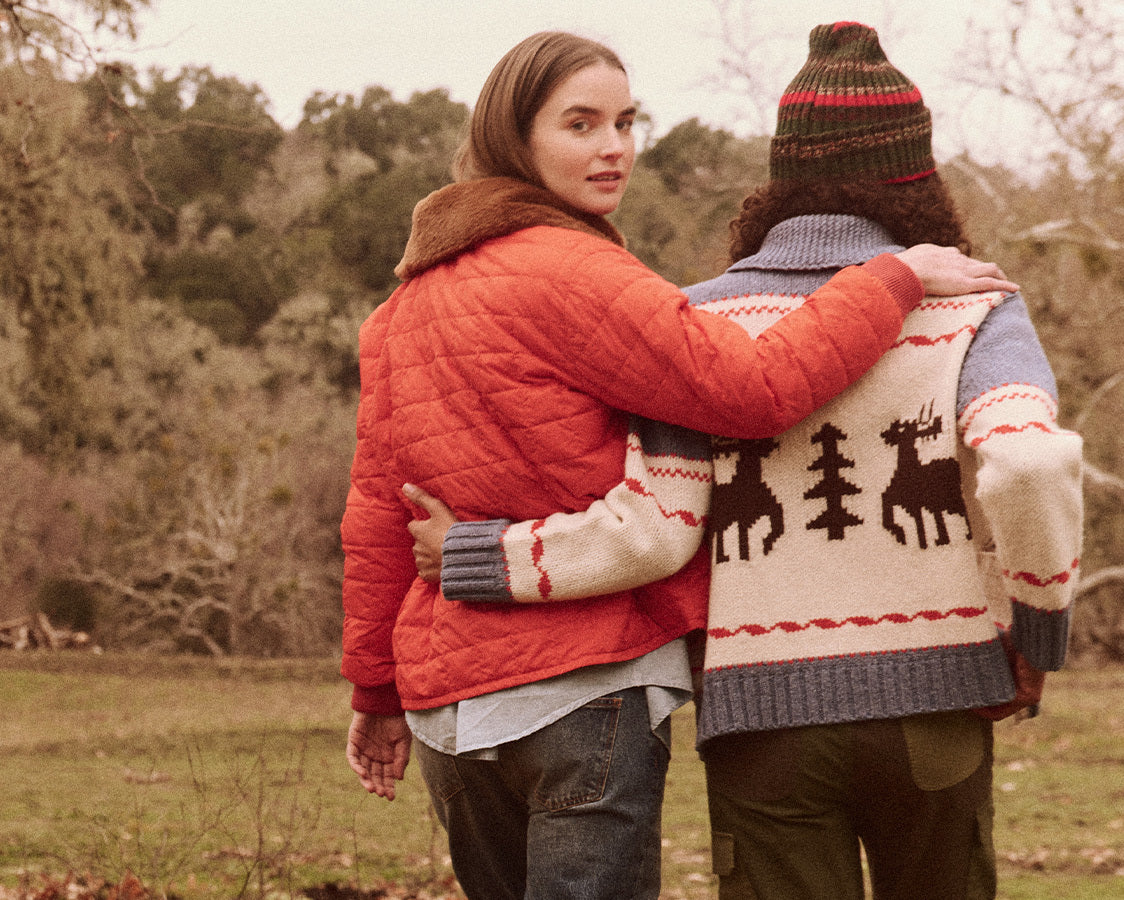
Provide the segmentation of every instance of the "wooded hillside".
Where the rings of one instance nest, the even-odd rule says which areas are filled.
[[[415,202],[449,180],[449,163],[469,111],[441,89],[400,98],[373,84],[361,96],[313,94],[298,126],[286,132],[270,117],[261,89],[203,68],[145,72],[92,56],[70,24],[76,16],[127,35],[140,0],[0,1],[0,517],[0,621],[42,611],[58,626],[90,632],[98,644],[221,654],[287,655],[331,652],[339,641],[341,560],[338,531],[353,446],[358,324],[390,293]],[[965,154],[941,164],[966,217],[976,256],[996,260],[1022,288],[1059,381],[1062,424],[1083,432],[1089,464],[1084,589],[1073,648],[1090,659],[1124,656],[1124,334],[1124,161],[1120,149],[1124,88],[1115,69],[1083,73],[1079,100],[1032,95],[1041,83],[1012,81],[1009,68],[998,74],[1068,140],[1050,167],[1031,181],[1016,168],[981,165]],[[687,285],[725,267],[726,227],[745,193],[766,177],[767,138],[744,139],[689,119],[645,146],[617,222],[637,256],[673,282]],[[1112,40],[1103,22],[1073,12],[1074,59],[1100,59],[1079,50]]]

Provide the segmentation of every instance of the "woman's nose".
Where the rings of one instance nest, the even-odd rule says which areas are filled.
[[[624,137],[614,128],[611,131],[602,145],[601,156],[607,159],[615,159],[621,157],[625,151]]]

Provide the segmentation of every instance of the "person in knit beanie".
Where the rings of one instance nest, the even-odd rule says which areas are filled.
[[[997,291],[926,300],[908,316],[893,348],[854,385],[778,437],[743,440],[711,439],[710,468],[684,466],[694,435],[652,422],[634,430],[626,461],[627,479],[581,515],[498,526],[495,547],[458,540],[474,523],[453,524],[446,539],[440,579],[446,600],[544,601],[590,596],[671,554],[664,522],[705,528],[709,540],[710,596],[697,719],[698,746],[706,768],[714,866],[721,900],[862,900],[864,854],[876,900],[976,900],[997,895],[992,819],[992,721],[1036,709],[1046,672],[1062,667],[1082,544],[1081,438],[1059,426],[1057,386],[1020,294]],[[918,241],[967,247],[964,229],[931,155],[931,118],[917,87],[888,61],[873,28],[841,21],[813,28],[807,60],[781,98],[767,184],[747,197],[731,229],[731,265],[721,276],[685,289],[694,306],[734,320],[755,336],[796,308],[838,271]],[[682,485],[711,483],[709,504],[689,505]],[[501,588],[493,595],[479,589],[491,567]]]
[[[770,149],[770,179],[795,180],[822,178],[900,183],[925,178],[937,170],[931,151],[932,121],[917,86],[887,60],[874,30],[858,23],[843,22],[817,26],[811,33],[808,59],[784,92],[779,105],[777,128]]]
[[[997,895],[992,838],[992,720],[1037,708],[1045,674],[1063,665],[1082,534],[1081,439],[1057,424],[1057,386],[1020,295],[999,293],[922,303],[907,319],[897,346],[851,389],[768,446],[755,442],[714,441],[715,484],[710,511],[714,550],[698,739],[707,774],[715,866],[722,900],[837,900],[863,897],[862,849],[877,900],[953,900]],[[889,62],[873,28],[841,21],[812,29],[807,60],[782,95],[770,151],[770,181],[748,197],[731,229],[731,267],[720,277],[686,290],[696,306],[735,317],[754,334],[800,303],[824,278],[890,247],[924,240],[970,248],[960,219],[931,154],[932,118],[916,85]],[[763,295],[777,302],[755,306],[746,298]]]

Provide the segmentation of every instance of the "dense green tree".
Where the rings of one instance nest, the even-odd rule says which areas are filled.
[[[128,65],[105,66],[85,84],[90,103],[92,128],[108,136],[121,169],[131,174],[133,197],[159,242],[150,246],[146,261],[146,288],[157,296],[178,302],[183,312],[231,343],[247,342],[294,290],[291,274],[279,248],[280,238],[270,223],[262,223],[244,207],[243,200],[269,172],[271,161],[284,135],[267,111],[268,101],[259,88],[228,77],[218,77],[207,67],[187,67],[174,77],[154,68],[143,79]]]
[[[696,117],[675,126],[638,156],[640,164],[656,172],[669,190],[678,195],[694,200],[732,193],[744,195],[749,185],[763,182],[767,177],[767,158],[762,141],[743,140],[728,131],[703,125]]]
[[[27,447],[63,455],[91,441],[88,408],[92,400],[87,389],[91,329],[118,317],[127,306],[140,275],[141,244],[129,225],[129,203],[119,171],[77,151],[86,144],[83,95],[71,85],[45,74],[31,75],[18,66],[0,70],[0,165],[7,174],[0,182],[0,295],[15,308],[14,334],[7,337],[20,341],[27,368],[15,386],[17,405],[34,412],[37,424],[30,430],[16,421],[0,422],[0,435],[19,440]]]
[[[232,77],[215,75],[209,67],[186,67],[173,77],[159,69],[151,69],[143,79],[127,64],[104,65],[86,84],[93,125],[117,147],[120,164],[133,172],[138,200],[160,238],[170,241],[178,237],[179,215],[189,204],[199,204],[207,213],[203,223],[208,230],[224,223],[242,232],[252,227],[238,209],[239,202],[253,187],[282,140],[283,131],[268,113],[268,100],[257,85],[248,85]]]
[[[317,92],[306,102],[300,128],[317,133],[324,138],[333,151],[356,149],[374,161],[380,172],[389,170],[405,157],[451,155],[469,116],[465,104],[452,101],[446,89],[415,93],[404,103],[395,101],[389,91],[379,86],[369,86],[357,102],[354,96]]]
[[[423,196],[449,182],[453,155],[467,118],[467,107],[451,101],[445,89],[414,93],[405,104],[398,102],[382,87],[368,87],[358,103],[353,96],[315,94],[306,104],[300,131],[322,138],[330,152],[329,167],[339,180],[323,200],[320,218],[330,235],[330,246],[336,258],[353,272],[364,287],[385,294],[398,283],[393,272],[408,238],[413,207]],[[367,169],[351,177],[342,171],[339,160],[356,151],[369,161]]]
[[[354,397],[359,388],[358,334],[360,326],[371,310],[357,298],[346,295],[333,296],[321,291],[309,290],[286,302],[261,333],[265,363],[270,372],[267,382],[270,393],[284,392],[293,384],[312,385],[321,384],[347,398]]]
[[[211,329],[219,338],[228,343],[245,343],[252,339],[260,328],[273,317],[282,302],[295,293],[296,284],[280,251],[268,234],[254,233],[231,239],[211,247],[193,247],[164,251],[154,256],[149,263],[148,287],[156,297],[177,301],[185,314],[193,320]]]
[[[419,199],[448,182],[448,159],[421,160],[417,165],[399,166],[387,172],[371,172],[338,186],[324,201],[323,220],[330,231],[332,251],[339,260],[354,271],[362,284],[372,290],[386,293],[398,283],[393,271],[400,258],[410,233],[412,209]]]
[[[727,266],[728,224],[737,214],[745,194],[767,177],[767,139],[741,139],[726,131],[707,127],[694,118],[678,125],[639,154],[630,186],[614,219],[628,240],[630,251],[669,280],[683,286],[715,275]]]

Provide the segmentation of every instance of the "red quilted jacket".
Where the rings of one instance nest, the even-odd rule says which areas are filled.
[[[607,223],[574,220],[550,194],[504,178],[451,185],[419,204],[402,271],[409,279],[365,322],[360,334],[361,391],[352,478],[342,530],[345,553],[343,674],[354,684],[353,708],[381,714],[440,705],[594,664],[636,657],[703,624],[706,602],[706,558],[660,584],[607,597],[539,605],[452,603],[416,576],[407,524],[413,513],[399,491],[407,480],[443,499],[461,519],[508,518],[516,521],[583,509],[622,479],[627,411],[716,434],[753,438],[780,433],[859,377],[898,336],[905,308],[920,299],[920,284],[892,257],[846,271],[757,342],[728,320],[692,309],[682,294],[608,238],[615,234]]]

